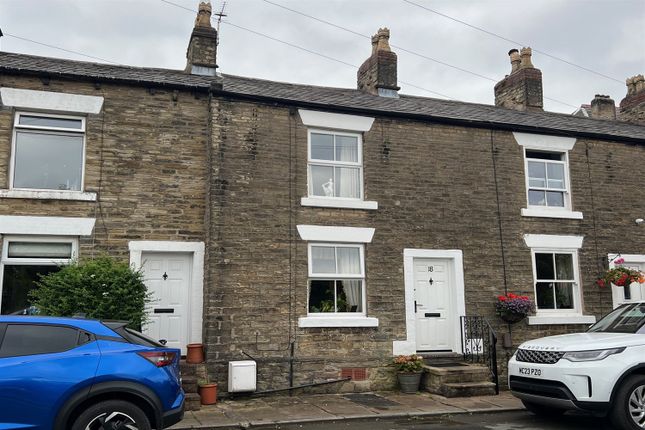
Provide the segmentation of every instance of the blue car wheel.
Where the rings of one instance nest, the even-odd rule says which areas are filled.
[[[102,430],[107,429],[150,430],[151,428],[150,423],[144,412],[140,408],[133,404],[128,402],[115,400],[111,400],[98,403],[90,407],[79,416],[73,425],[72,430]]]

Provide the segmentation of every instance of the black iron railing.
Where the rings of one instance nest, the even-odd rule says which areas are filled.
[[[492,380],[495,384],[495,388],[496,394],[499,394],[499,376],[498,372],[496,347],[497,343],[497,335],[490,325],[486,318],[479,316],[461,316],[461,341],[463,358],[466,362],[483,364],[487,366],[491,373]]]

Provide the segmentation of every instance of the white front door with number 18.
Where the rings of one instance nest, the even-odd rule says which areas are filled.
[[[190,282],[191,255],[179,253],[142,253],[142,267],[144,275],[144,281],[149,291],[152,295],[152,300],[148,307],[148,322],[143,328],[143,333],[156,340],[165,339],[168,347],[181,349],[182,354],[186,354],[186,345],[189,339],[188,311],[187,307]]]
[[[451,261],[444,259],[436,259],[416,258],[413,263],[414,273],[416,336],[416,351],[452,351],[455,319],[456,318],[454,292],[451,277]]]

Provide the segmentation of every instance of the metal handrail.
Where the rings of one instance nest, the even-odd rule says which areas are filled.
[[[461,342],[463,358],[466,362],[486,364],[490,371],[492,379],[495,385],[495,392],[499,395],[499,375],[497,361],[497,353],[496,349],[497,343],[497,336],[487,319],[481,316],[461,316]]]

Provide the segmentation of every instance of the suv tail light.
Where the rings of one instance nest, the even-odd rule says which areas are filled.
[[[136,353],[141,356],[153,364],[158,367],[163,367],[172,364],[176,356],[176,352],[162,351],[149,351],[143,352]]]

